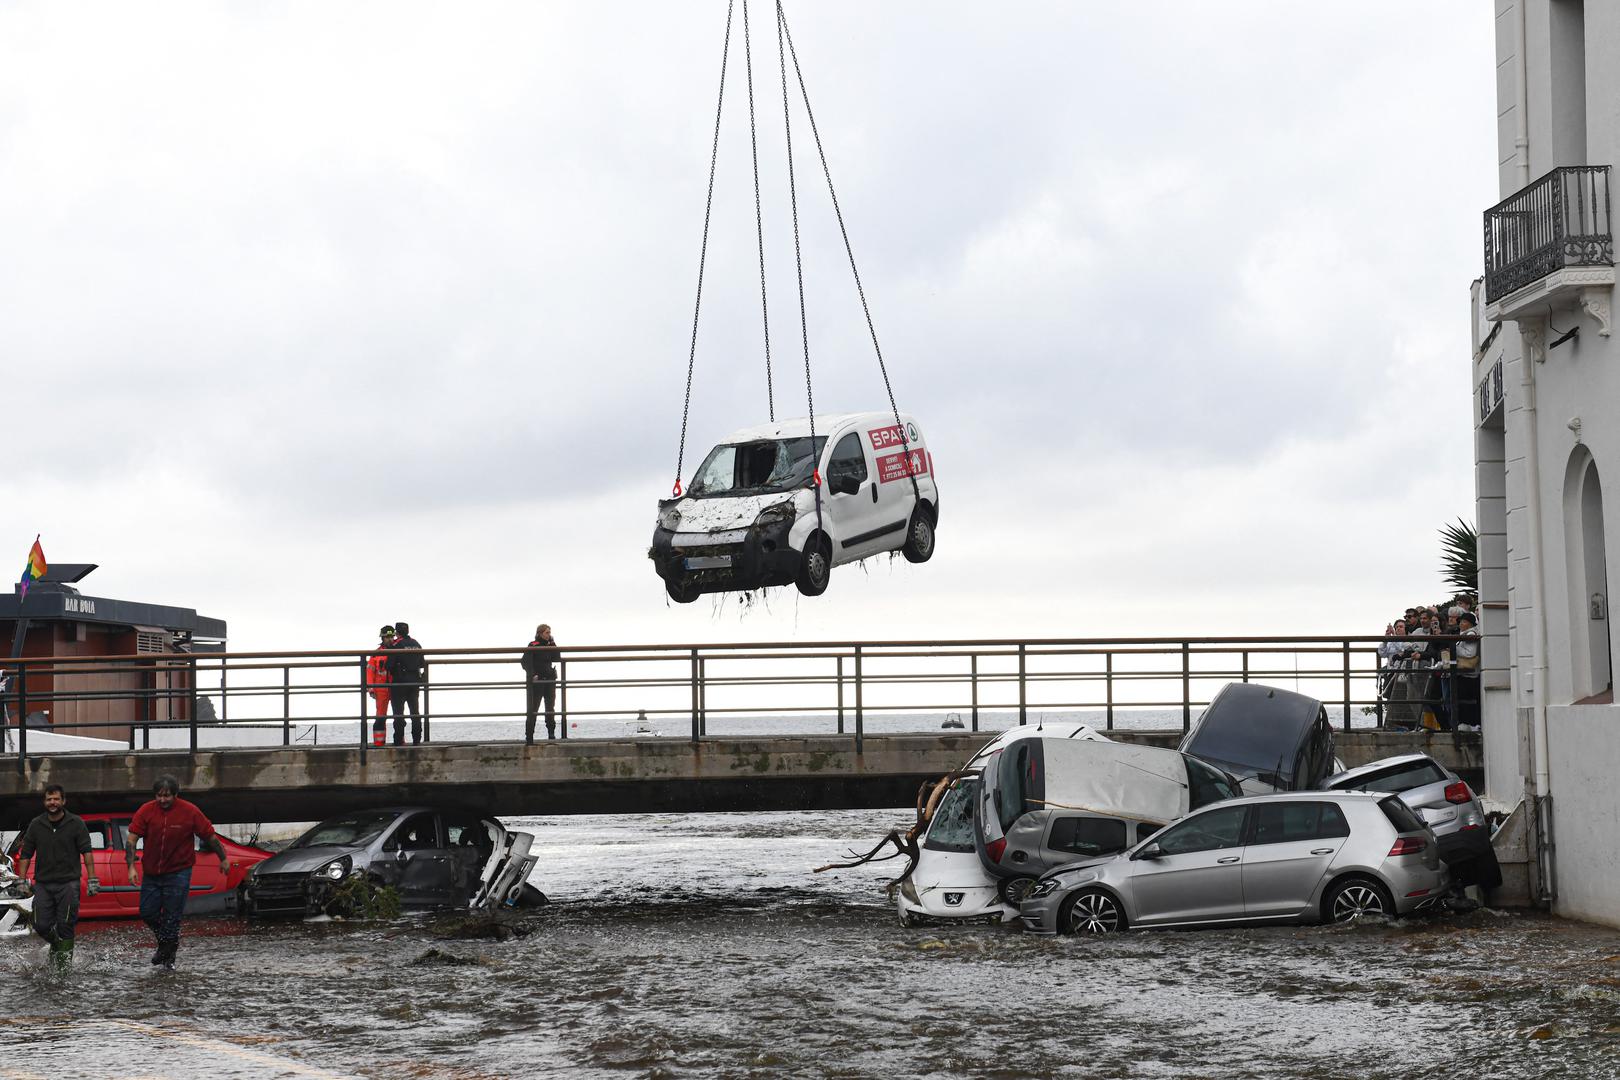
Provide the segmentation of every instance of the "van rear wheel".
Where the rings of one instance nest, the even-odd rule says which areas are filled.
[[[825,592],[830,582],[831,558],[831,547],[826,537],[818,534],[807,541],[796,576],[796,584],[800,592],[807,596],[818,596]]]
[[[926,506],[920,504],[914,509],[908,528],[906,540],[901,550],[907,561],[916,564],[924,563],[930,559],[934,551],[935,541],[933,518]]]
[[[666,580],[666,592],[670,599],[677,603],[684,604],[691,603],[698,599],[700,592],[685,583]]]

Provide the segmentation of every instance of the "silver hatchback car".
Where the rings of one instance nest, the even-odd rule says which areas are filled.
[[[1361,792],[1291,792],[1219,802],[1185,817],[1118,856],[1060,867],[1037,881],[1020,907],[1023,926],[1036,933],[1108,933],[1135,927],[1183,927],[1242,922],[1340,922],[1366,916],[1397,916],[1430,905],[1446,894],[1450,883],[1432,831],[1395,795]]]

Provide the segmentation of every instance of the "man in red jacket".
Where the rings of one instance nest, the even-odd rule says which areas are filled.
[[[386,719],[390,702],[389,680],[386,651],[394,642],[396,632],[392,626],[386,625],[379,630],[379,651],[369,658],[366,665],[366,680],[369,692],[376,702],[376,715],[373,725],[373,746],[383,746],[386,740]]]
[[[179,943],[180,923],[189,893],[192,869],[196,860],[194,837],[219,858],[221,877],[229,876],[229,859],[208,818],[193,804],[178,797],[179,783],[173,776],[160,776],[154,785],[154,799],[140,807],[129,824],[126,854],[131,883],[140,883],[140,916],[153,931],[158,945],[150,963],[172,968]],[[140,876],[136,876],[136,839],[144,839]]]

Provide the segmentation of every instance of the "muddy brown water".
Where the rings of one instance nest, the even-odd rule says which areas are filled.
[[[447,937],[455,921],[424,916],[386,925],[190,921],[177,972],[154,974],[145,930],[130,924],[84,925],[77,964],[65,977],[46,973],[36,946],[0,945],[0,1077],[953,1077],[1492,1078],[1620,1076],[1620,932],[1537,916],[1487,911],[1386,925],[1129,934],[1107,940],[1039,939],[1008,928],[900,930],[881,889],[889,867],[814,876],[808,870],[903,819],[905,813],[855,811],[818,814],[680,815],[526,821],[547,854],[535,879],[555,902],[508,942]]]

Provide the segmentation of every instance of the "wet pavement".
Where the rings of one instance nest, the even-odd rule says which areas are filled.
[[[153,972],[145,930],[132,924],[85,925],[75,969],[62,977],[46,973],[38,946],[0,945],[0,1077],[505,1077],[949,1077],[1602,1078],[1620,1076],[1620,933],[1540,916],[1487,911],[1386,925],[1129,934],[1105,940],[1041,939],[994,927],[902,931],[881,888],[895,863],[818,876],[808,871],[904,820],[904,812],[848,811],[822,814],[670,815],[515,822],[534,829],[546,854],[535,880],[555,901],[509,941],[464,938],[458,919],[421,917],[387,925],[190,921],[176,972]]]

